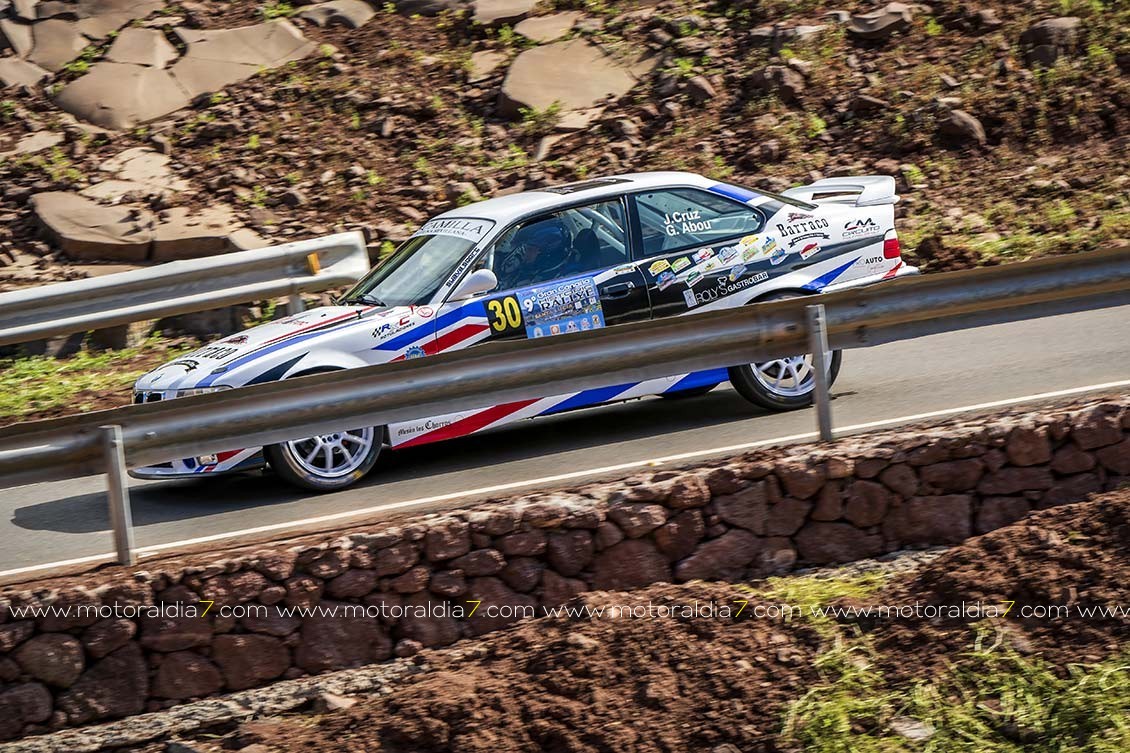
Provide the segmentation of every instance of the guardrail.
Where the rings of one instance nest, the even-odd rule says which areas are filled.
[[[122,481],[124,465],[140,466],[247,446],[265,445],[333,431],[345,426],[373,426],[597,387],[787,356],[807,351],[824,337],[832,350],[865,347],[947,331],[1130,303],[1130,248],[1123,248],[989,268],[903,279],[870,287],[529,341],[483,345],[463,351],[202,395],[0,428],[0,487],[108,473],[115,507],[113,520],[126,520],[116,535],[120,559],[129,562],[128,493]],[[822,435],[831,436],[827,401],[819,395]]]
[[[22,343],[53,336],[100,329],[138,321],[218,308],[264,298],[292,296],[305,292],[318,292],[358,281],[369,269],[368,255],[361,232],[350,232],[275,246],[193,260],[175,261],[144,269],[8,292],[0,295],[0,346]]]

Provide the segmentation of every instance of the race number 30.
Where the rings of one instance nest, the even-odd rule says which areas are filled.
[[[518,300],[513,296],[508,296],[503,298],[490,300],[486,303],[491,328],[494,333],[501,334],[514,330],[521,329],[523,325],[523,319]]]

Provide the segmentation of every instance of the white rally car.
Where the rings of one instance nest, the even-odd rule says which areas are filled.
[[[894,226],[895,180],[886,176],[827,179],[777,195],[730,185],[689,173],[654,172],[595,179],[491,199],[445,213],[429,221],[333,306],[314,309],[251,329],[183,356],[144,375],[135,384],[135,403],[150,402],[330,371],[421,357],[495,340],[548,337],[626,323],[743,305],[754,301],[844,289],[918,272],[903,262]],[[380,427],[365,427],[268,446],[239,449],[132,470],[140,478],[182,478],[269,466],[288,482],[319,491],[343,488],[368,473],[385,447],[398,449],[470,434],[525,418],[651,395],[678,397],[701,394],[728,380],[743,397],[764,408],[783,410],[809,405],[814,383],[811,356],[806,355],[522,401]],[[838,351],[829,360],[833,379],[841,362]]]

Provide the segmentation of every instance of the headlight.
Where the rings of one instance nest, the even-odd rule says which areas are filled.
[[[179,398],[203,394],[208,394],[225,390],[231,389],[231,386],[214,386],[176,390],[176,397]]]

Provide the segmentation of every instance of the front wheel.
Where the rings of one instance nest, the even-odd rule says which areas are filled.
[[[364,477],[374,466],[384,446],[385,432],[383,427],[370,427],[324,434],[264,447],[264,455],[272,470],[282,479],[292,485],[317,492],[330,492],[346,488]],[[322,367],[302,372],[294,377],[308,376],[339,370],[335,368]]]
[[[269,446],[264,451],[270,466],[284,481],[305,489],[322,492],[344,489],[359,480],[373,468],[383,447],[383,432],[370,428],[335,432]]]

